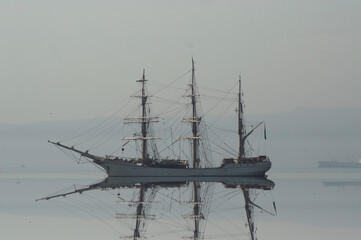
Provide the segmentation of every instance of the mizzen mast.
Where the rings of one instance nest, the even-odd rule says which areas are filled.
[[[239,164],[245,157],[244,143],[243,134],[244,130],[243,119],[243,110],[242,101],[241,82],[241,76],[239,76],[239,84],[238,103],[238,126],[239,144],[238,161]]]
[[[249,193],[249,189],[245,188],[242,187],[242,191],[244,196],[245,203],[245,207],[247,218],[247,223],[250,233],[251,240],[255,240],[255,234],[254,215],[254,208],[250,199]]]

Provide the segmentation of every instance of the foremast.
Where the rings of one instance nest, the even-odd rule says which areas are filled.
[[[147,160],[149,160],[148,141],[160,138],[156,137],[149,137],[149,126],[151,122],[158,122],[157,117],[153,116],[148,116],[147,111],[148,98],[150,97],[146,92],[145,88],[145,84],[147,80],[145,78],[145,70],[143,69],[142,79],[135,81],[141,83],[141,91],[140,95],[136,95],[135,97],[141,97],[141,117],[137,117],[125,118],[124,124],[135,123],[141,123],[141,137],[137,137],[123,138],[123,140],[142,140],[142,152],[141,150],[143,164],[146,164]],[[54,142],[48,140],[48,142],[53,144],[57,146],[77,153],[81,155],[81,157],[85,157],[89,159],[92,159],[94,163],[99,163],[111,158],[109,156],[103,157],[98,156],[91,154],[87,151],[82,151],[78,149],[74,148],[74,146],[67,146],[58,142]],[[155,145],[155,152],[157,152]]]
[[[141,88],[140,95],[133,96],[141,98],[141,117],[135,117],[125,118],[125,124],[132,123],[141,123],[141,136],[137,137],[123,138],[123,140],[141,140],[142,142],[141,153],[141,157],[143,164],[146,164],[149,159],[150,159],[148,145],[151,140],[160,139],[156,137],[149,136],[150,128],[150,122],[158,122],[158,117],[154,116],[148,116],[149,109],[148,105],[149,103],[148,99],[151,97],[147,92],[145,87],[148,80],[145,79],[145,70],[143,69],[142,79],[135,81],[141,83]],[[153,152],[153,156],[158,157],[156,145],[152,146]]]
[[[245,140],[243,137],[244,132],[243,113],[242,93],[241,90],[241,74],[239,77],[239,84],[238,103],[238,126],[239,144],[238,161],[238,163],[245,159],[245,155],[244,140]]]

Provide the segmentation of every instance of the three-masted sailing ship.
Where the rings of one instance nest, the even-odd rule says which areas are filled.
[[[150,155],[149,142],[158,139],[149,134],[150,127],[152,123],[157,121],[157,117],[149,115],[148,103],[149,95],[145,92],[146,81],[144,69],[142,79],[136,81],[141,84],[141,92],[138,96],[141,100],[141,117],[127,118],[127,123],[139,123],[141,126],[141,135],[130,138],[124,138],[126,141],[137,140],[142,142],[141,153],[141,158],[129,158],[109,156],[99,156],[89,153],[89,151],[82,151],[74,147],[68,146],[59,142],[48,141],[61,148],[77,153],[103,168],[109,177],[133,177],[137,176],[142,177],[209,177],[230,176],[234,177],[257,176],[265,176],[265,174],[271,167],[271,163],[269,157],[262,155],[254,157],[246,156],[245,145],[246,140],[261,123],[247,133],[244,126],[243,107],[241,88],[241,77],[239,78],[238,105],[238,143],[239,147],[238,152],[238,157],[234,158],[230,157],[223,159],[222,164],[218,167],[201,167],[199,147],[202,138],[199,128],[202,118],[198,116],[197,107],[199,100],[198,90],[195,80],[195,73],[194,62],[192,58],[192,79],[189,85],[191,90],[188,96],[191,100],[192,113],[190,117],[185,117],[182,121],[190,123],[192,135],[181,137],[191,141],[191,164],[186,160],[162,158]]]

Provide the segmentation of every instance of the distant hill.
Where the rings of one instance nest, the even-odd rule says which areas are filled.
[[[8,130],[14,127],[16,127],[16,125],[8,123],[0,123],[0,132]]]
[[[360,136],[361,130],[361,109],[328,109],[320,108],[318,109],[299,109],[287,112],[270,115],[256,116],[256,118],[260,118],[264,117],[265,120],[270,123],[270,131],[277,136],[284,136],[289,137],[300,136],[325,137],[347,136]]]
[[[269,154],[273,156],[274,166],[281,167],[317,167],[317,161],[326,160],[338,160],[342,161],[349,160],[356,160],[361,158],[361,109],[332,109],[317,108],[313,109],[299,109],[287,112],[270,115],[250,116],[252,117],[265,119],[268,125],[270,149]]]

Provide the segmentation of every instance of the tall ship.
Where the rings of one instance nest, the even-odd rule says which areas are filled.
[[[73,153],[79,154],[80,158],[85,158],[103,169],[109,177],[218,177],[222,176],[243,177],[255,177],[260,176],[264,177],[266,172],[271,168],[271,162],[268,156],[263,155],[253,156],[246,155],[246,142],[250,136],[263,122],[259,123],[247,132],[245,127],[241,85],[241,78],[239,76],[237,100],[238,104],[236,113],[238,127],[237,131],[238,137],[238,151],[237,156],[224,157],[219,166],[209,167],[201,164],[201,160],[203,152],[201,149],[208,136],[201,126],[204,122],[203,116],[199,116],[200,105],[200,97],[195,78],[195,71],[194,62],[192,58],[191,80],[188,93],[185,97],[189,98],[190,112],[189,116],[183,118],[182,122],[188,123],[189,127],[189,135],[185,136],[180,136],[176,141],[171,141],[170,146],[182,139],[190,142],[189,153],[186,159],[163,157],[162,158],[157,150],[156,140],[160,139],[152,134],[152,127],[154,123],[158,122],[159,117],[151,115],[149,98],[153,97],[147,93],[146,88],[147,82],[144,69],[141,79],[136,81],[141,84],[141,90],[135,97],[140,99],[141,105],[140,116],[125,118],[123,123],[128,124],[138,124],[141,128],[134,128],[139,134],[133,134],[133,137],[128,137],[122,138],[125,142],[122,146],[131,141],[141,142],[141,146],[139,150],[141,157],[110,156],[112,155],[100,156],[90,153],[89,150],[81,150],[76,147],[67,145],[61,142],[49,141],[51,143],[62,149],[68,150]]]

